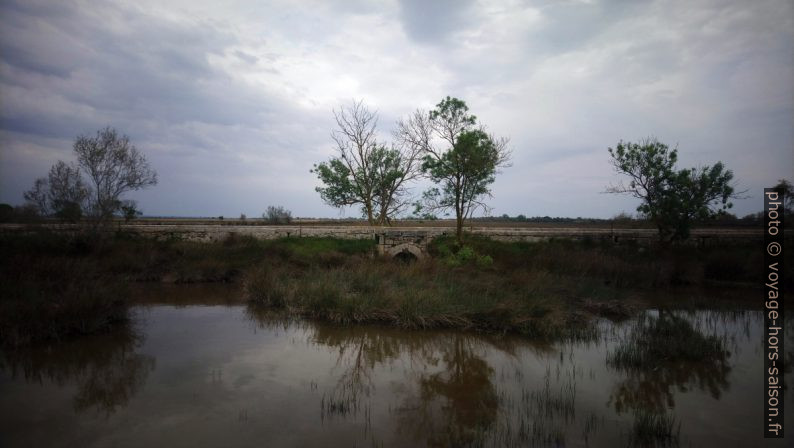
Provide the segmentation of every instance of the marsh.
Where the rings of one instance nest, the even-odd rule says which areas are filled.
[[[598,318],[595,333],[557,340],[446,330],[412,330],[370,325],[345,326],[295,318],[247,304],[239,288],[232,285],[149,285],[134,292],[131,322],[110,333],[4,352],[0,372],[0,432],[5,446],[257,446],[496,446],[757,445],[761,411],[763,315],[755,310],[650,309],[620,323]],[[643,351],[655,347],[671,327],[686,340],[676,342],[704,347],[708,354],[684,360],[672,350],[666,358],[657,351],[651,363],[642,360]],[[788,347],[794,347],[794,319],[786,316]],[[792,407],[791,391],[784,389],[784,402]],[[767,446],[784,446],[783,440],[766,440]],[[786,384],[792,380],[790,368],[785,374]]]

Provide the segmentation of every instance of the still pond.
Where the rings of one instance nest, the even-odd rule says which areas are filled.
[[[565,341],[535,341],[519,337],[440,331],[404,331],[374,326],[343,327],[279,317],[235,302],[236,290],[224,287],[179,286],[158,288],[135,305],[133,324],[110,334],[1,354],[0,364],[0,447],[101,447],[152,446],[187,447],[252,446],[286,447],[361,446],[784,446],[783,442],[762,439],[762,314],[758,311],[647,311],[642,316],[621,322],[599,321],[596,330]],[[660,322],[673,323],[684,344],[714,348],[703,359],[649,360],[646,351],[666,342],[654,332]],[[794,432],[794,404],[791,391],[785,390],[786,428]],[[788,352],[794,349],[794,318],[786,321]],[[785,376],[788,385],[792,379],[790,367]]]

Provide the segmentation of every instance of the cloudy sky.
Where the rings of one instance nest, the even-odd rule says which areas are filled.
[[[0,0],[0,202],[20,204],[23,192],[57,160],[71,161],[74,138],[110,125],[127,134],[160,174],[159,185],[133,195],[147,215],[190,216],[259,216],[268,205],[283,204],[297,216],[338,217],[340,212],[321,203],[310,167],[332,155],[333,108],[360,98],[380,113],[379,132],[387,140],[396,120],[417,108],[430,109],[447,94],[466,100],[471,110],[494,134],[510,137],[513,160],[493,184],[493,214],[609,217],[636,208],[636,200],[601,193],[619,178],[609,164],[607,149],[622,139],[632,141],[652,135],[678,149],[682,167],[724,162],[751,198],[735,202],[738,216],[762,209],[762,188],[781,178],[794,179],[794,3],[790,0],[718,1],[386,1],[253,1],[141,0],[125,2]],[[358,216],[358,210],[347,210],[344,216]]]

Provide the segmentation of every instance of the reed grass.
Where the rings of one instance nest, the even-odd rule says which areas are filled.
[[[759,278],[759,252],[753,247],[698,248],[692,247],[664,249],[583,241],[500,242],[469,234],[464,247],[457,247],[453,238],[436,238],[429,246],[430,260],[405,265],[374,255],[375,241],[326,238],[287,238],[266,241],[233,234],[221,242],[205,243],[175,239],[153,240],[130,233],[119,233],[111,238],[98,239],[86,234],[63,235],[44,230],[34,233],[0,235],[0,281],[0,305],[6,317],[0,319],[0,336],[7,342],[93,332],[124,319],[126,306],[125,283],[151,281],[181,283],[208,282],[242,282],[252,304],[281,309],[296,315],[324,319],[343,324],[378,322],[405,328],[460,328],[548,337],[587,331],[587,322],[594,314],[616,319],[632,315],[636,309],[630,301],[635,291],[686,284],[698,285],[728,279],[732,282]]]
[[[655,412],[640,411],[635,414],[630,441],[630,446],[653,447],[670,447],[679,445],[679,439],[681,422],[676,419],[672,413],[664,412],[659,413]]]
[[[643,314],[634,325],[631,335],[626,343],[619,345],[615,351],[609,354],[607,361],[609,365],[620,369],[631,370],[647,370],[657,368],[667,363],[682,362],[698,362],[714,360],[724,360],[728,355],[724,341],[719,337],[712,335],[705,335],[696,329],[684,318],[668,312],[662,312],[657,318]]]

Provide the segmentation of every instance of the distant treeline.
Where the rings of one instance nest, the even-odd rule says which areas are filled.
[[[471,218],[472,221],[505,222],[551,223],[592,224],[608,224],[617,222],[630,223],[645,223],[652,226],[652,221],[643,217],[638,217],[626,214],[620,214],[611,218],[563,217],[540,216],[528,217],[522,214],[515,216],[511,216],[504,214],[500,216],[482,217],[477,217]],[[713,218],[699,221],[697,225],[717,225],[721,226],[728,225],[749,226],[756,225],[762,221],[763,217],[761,212],[753,214],[749,214],[741,218],[729,213],[723,214]]]
[[[232,225],[286,224],[290,222],[294,224],[321,224],[325,223],[363,225],[367,223],[367,219],[355,217],[333,218],[319,218],[297,217],[282,221],[275,220],[265,217],[248,218],[243,215],[239,217],[226,217],[222,216],[206,217],[146,216],[137,219],[142,223],[185,224],[209,221]],[[600,225],[606,228],[616,224],[644,227],[652,227],[653,223],[647,219],[633,215],[622,213],[610,218],[566,217],[536,216],[528,217],[522,214],[515,216],[504,214],[500,216],[485,216],[469,218],[474,223],[524,223],[543,224]],[[13,207],[7,204],[0,204],[0,223],[35,223],[60,222],[55,218],[45,218],[23,206]],[[749,227],[761,225],[764,216],[760,212],[740,217],[726,213],[710,219],[700,221],[695,224],[701,227],[717,226],[724,227]],[[396,222],[419,221],[417,222],[440,222],[445,220],[434,216],[409,216],[395,221]],[[794,216],[786,220],[788,228],[794,223]],[[125,221],[122,217],[117,221]]]

